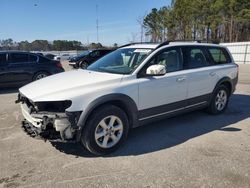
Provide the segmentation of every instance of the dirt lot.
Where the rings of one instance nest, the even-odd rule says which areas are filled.
[[[189,187],[250,187],[250,65],[241,66],[240,82],[235,93],[232,97],[227,111],[223,115],[215,116],[208,115],[204,112],[195,112],[134,129],[123,147],[113,154],[105,157],[93,157],[79,145],[69,144],[54,144],[34,139],[28,136],[21,130],[20,125],[22,118],[19,106],[14,103],[17,94],[15,89],[0,91],[0,187],[90,187]]]

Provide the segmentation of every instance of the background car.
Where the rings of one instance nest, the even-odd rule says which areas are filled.
[[[39,52],[35,54],[43,56],[44,54]]]
[[[56,55],[56,57],[55,55],[53,59],[57,61],[60,61],[61,60],[61,56],[60,55]]]
[[[43,56],[38,55],[33,53],[16,51],[0,51],[0,87],[5,87],[23,85],[27,83],[31,82],[35,80],[38,80],[47,76],[58,73],[63,72],[64,70],[60,62],[58,61],[52,60]]]
[[[109,53],[113,51],[114,50],[108,49],[100,49],[96,50],[88,51],[73,58],[69,60],[69,65],[73,66],[75,68],[80,68],[85,69],[91,64],[102,57]]]
[[[53,60],[56,55],[49,53],[48,53],[44,55],[46,57],[52,60]]]
[[[86,50],[88,51],[83,51],[83,52],[79,54],[74,56],[70,56],[68,60],[69,60],[70,64],[70,65],[74,65],[74,63],[78,61],[85,56],[91,52],[91,51]]]

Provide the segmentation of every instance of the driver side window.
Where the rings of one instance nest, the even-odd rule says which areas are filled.
[[[157,54],[149,63],[147,66],[148,67],[152,65],[164,65],[166,69],[166,72],[172,72],[176,71],[181,70],[183,69],[183,65],[181,56],[180,49],[178,48],[166,49]]]

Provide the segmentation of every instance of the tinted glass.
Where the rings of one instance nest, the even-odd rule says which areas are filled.
[[[217,64],[224,64],[229,62],[229,58],[227,58],[228,56],[224,49],[218,48],[209,48],[209,50],[208,50],[212,58],[214,63]]]
[[[110,52],[111,51],[104,50],[102,52],[101,50],[101,55],[104,55]]]
[[[30,59],[28,59],[32,62],[36,62],[37,60],[37,56],[33,55],[30,55]]]
[[[93,51],[95,52],[91,52],[90,55],[92,57],[99,57],[100,55],[100,51]]]
[[[2,54],[0,54],[0,63],[5,63],[6,61],[6,54],[4,53]]]
[[[81,58],[89,54],[91,52],[89,51],[85,51],[80,54],[74,57],[77,58]]]
[[[183,68],[182,57],[181,59],[180,50],[178,49],[166,49],[155,56],[150,62],[147,66],[148,68],[151,65],[156,65],[156,64],[160,65],[164,65],[166,67],[166,71],[168,72],[172,72],[180,70],[184,69]]]
[[[51,60],[45,57],[39,56],[39,62],[42,63],[51,61]]]
[[[210,65],[202,48],[196,47],[185,47],[184,50],[184,59],[186,63],[186,67],[189,68],[196,68],[205,67]]]
[[[29,55],[28,54],[20,53],[12,53],[10,54],[11,58],[11,62],[13,63],[26,62],[30,61],[29,60]]]

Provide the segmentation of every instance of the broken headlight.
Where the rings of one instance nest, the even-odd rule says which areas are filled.
[[[51,112],[65,112],[65,110],[71,106],[72,102],[69,100],[65,100],[67,101],[55,101],[39,102],[35,102],[34,107],[36,112],[46,111]]]

